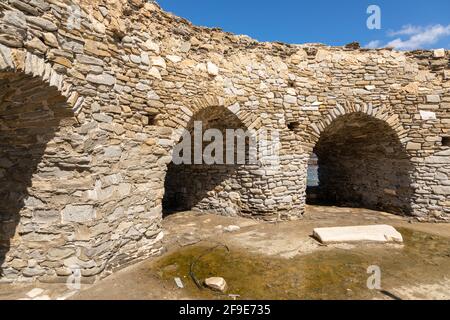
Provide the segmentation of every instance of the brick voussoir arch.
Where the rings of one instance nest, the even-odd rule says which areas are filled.
[[[59,73],[53,69],[52,65],[44,60],[43,58],[23,49],[18,49],[10,48],[0,44],[0,72],[8,72],[21,73],[32,77],[39,78],[45,83],[52,87],[56,88],[67,100],[67,103],[71,108],[75,115],[81,110],[84,102],[84,97],[79,95],[72,84],[67,80],[66,75]]]
[[[408,132],[403,126],[400,121],[398,114],[391,113],[386,105],[383,105],[375,107],[369,104],[360,104],[346,101],[345,103],[341,104],[338,103],[334,108],[326,112],[319,121],[310,124],[308,128],[309,134],[312,138],[313,145],[317,143],[323,131],[337,118],[352,113],[362,113],[375,118],[384,122],[396,133],[401,143],[406,144]]]

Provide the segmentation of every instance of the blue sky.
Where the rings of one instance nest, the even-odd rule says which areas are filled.
[[[400,50],[440,48],[450,49],[450,0],[376,0],[372,1],[360,0],[344,0],[338,1],[324,0],[303,1],[299,0],[280,0],[276,1],[258,0],[157,0],[163,9],[185,18],[197,25],[212,27],[219,27],[226,31],[248,35],[260,41],[278,41],[290,43],[300,43],[317,42],[333,45],[342,45],[355,41],[360,42],[362,46],[375,47],[390,46]],[[377,5],[381,10],[381,30],[371,30],[367,28],[366,22],[370,15],[366,12],[369,5]]]

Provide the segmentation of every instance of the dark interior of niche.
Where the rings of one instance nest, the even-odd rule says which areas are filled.
[[[450,136],[446,136],[448,137],[442,137],[442,145],[446,147],[450,147]]]
[[[295,121],[293,122],[289,122],[287,125],[288,129],[292,131],[294,131],[299,128],[300,123]]]
[[[148,126],[152,126],[156,125],[156,120],[157,120],[156,118],[157,114],[146,114],[146,115],[148,119]]]

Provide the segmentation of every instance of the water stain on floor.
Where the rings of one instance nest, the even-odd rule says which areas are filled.
[[[246,252],[239,248],[230,248],[229,252],[224,246],[215,247],[214,243],[200,244],[182,248],[164,257],[153,265],[151,272],[155,272],[164,281],[173,283],[175,276],[182,279],[187,294],[198,299],[232,299],[228,294],[239,295],[239,299],[368,299],[403,298],[397,287],[439,281],[450,278],[450,239],[404,228],[399,230],[404,238],[404,246],[392,246],[368,244],[355,247],[350,250],[329,246],[310,254],[302,255],[287,259],[267,256]],[[226,279],[228,286],[226,294],[217,293],[205,288],[198,288],[190,275],[191,263],[198,259],[192,273],[201,282],[207,277],[220,276]],[[380,266],[381,274],[381,284],[384,294],[378,290],[368,290],[367,280],[372,274],[367,273],[368,266]]]

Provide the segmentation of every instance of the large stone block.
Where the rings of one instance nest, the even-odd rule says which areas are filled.
[[[319,228],[314,229],[313,236],[321,242],[324,243],[335,243],[358,242],[403,242],[403,239],[401,235],[394,227],[386,225],[370,225],[368,226],[357,226],[341,227]]]

